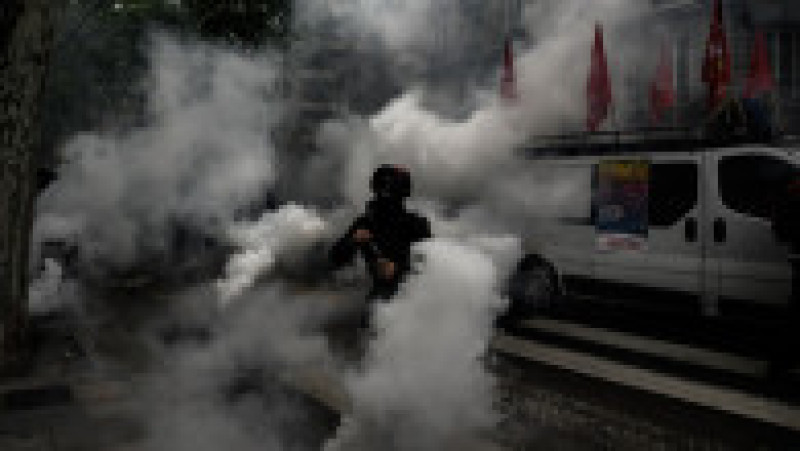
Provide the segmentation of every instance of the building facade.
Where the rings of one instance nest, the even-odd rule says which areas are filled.
[[[776,83],[775,97],[778,110],[779,128],[790,134],[800,133],[800,23],[800,4],[793,0],[722,0],[723,19],[731,58],[731,83],[728,89],[729,96],[741,98],[749,69],[755,34],[758,30],[764,33],[771,66]],[[689,126],[701,120],[706,110],[704,101],[707,89],[701,78],[703,58],[711,20],[713,2],[702,0],[653,0],[654,7],[651,21],[670,24],[674,63],[677,104],[674,121],[676,125]]]
[[[442,0],[436,1],[424,47],[412,50],[407,61],[399,54],[392,61],[375,49],[380,47],[374,36],[346,34],[333,17],[328,23],[317,21],[309,28],[296,30],[296,39],[287,57],[287,84],[298,132],[305,140],[312,139],[315,125],[346,110],[371,115],[408,84],[426,84],[431,86],[431,109],[436,109],[436,95],[441,97],[441,104],[451,107],[461,99],[470,99],[468,90],[497,83],[505,38],[510,36],[518,45],[525,45],[534,30],[526,30],[525,9],[543,0],[504,0],[497,2],[470,0]],[[778,109],[779,127],[789,134],[800,133],[800,6],[796,0],[722,0],[723,18],[732,60],[732,79],[727,93],[733,97],[741,97],[749,67],[755,31],[761,30],[765,35],[777,87],[775,93]],[[713,4],[712,0],[650,0],[652,7],[622,26],[625,39],[639,39],[654,46],[663,39],[670,45],[677,103],[662,124],[668,126],[692,126],[702,122],[707,114],[706,99],[707,87],[700,77]],[[618,105],[620,123],[628,127],[650,126],[649,86],[656,61],[630,65],[614,85],[624,90],[625,105]],[[616,58],[610,42],[606,51]],[[462,110],[469,113],[471,105],[464,104]]]

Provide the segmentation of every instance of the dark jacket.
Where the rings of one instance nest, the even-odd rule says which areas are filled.
[[[411,268],[411,244],[431,237],[430,225],[427,219],[405,209],[402,200],[392,199],[374,199],[368,202],[365,214],[357,218],[344,235],[331,248],[329,258],[334,270],[351,262],[359,251],[365,260],[372,280],[372,288],[369,298],[387,298],[395,293],[400,283]],[[380,257],[394,262],[396,268],[395,277],[388,280],[379,275],[377,262]],[[368,229],[373,237],[368,243],[356,243],[352,237],[357,229]]]

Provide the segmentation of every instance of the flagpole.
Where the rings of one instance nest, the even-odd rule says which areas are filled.
[[[677,84],[678,78],[677,69],[678,71],[678,46],[676,45],[670,47],[670,56],[672,60],[671,70],[672,68],[671,80],[673,93],[672,122],[673,129],[677,129],[680,123],[679,118],[680,110],[679,105]]]
[[[607,129],[609,122],[612,127],[618,126],[617,112],[614,106],[610,76],[608,72],[608,61],[604,50],[602,28],[598,21],[595,25],[594,39],[591,52],[591,60],[587,82],[587,125],[589,133],[599,129]]]
[[[612,117],[612,126],[615,132],[616,142],[617,148],[619,145],[620,121],[619,121],[616,103],[612,96],[611,104],[610,104],[612,112],[611,119]],[[607,70],[609,77],[609,84],[612,92],[614,92],[613,85],[611,81],[615,78],[611,76],[611,71],[607,63]],[[622,67],[618,63],[612,66],[615,67]],[[616,58],[622,58],[618,53]],[[605,54],[605,43],[603,51]],[[606,55],[606,59],[608,62],[608,58]]]

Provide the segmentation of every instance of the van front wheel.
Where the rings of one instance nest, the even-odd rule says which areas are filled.
[[[551,310],[557,305],[559,294],[557,277],[554,268],[545,261],[539,258],[523,260],[509,281],[509,295],[511,303],[510,311],[514,313],[529,314]]]

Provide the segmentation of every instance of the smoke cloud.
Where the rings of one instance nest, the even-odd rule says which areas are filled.
[[[60,262],[52,258],[46,258],[43,262],[43,268],[38,277],[29,285],[28,300],[29,311],[35,315],[44,314],[49,312],[69,310],[80,305],[80,299],[83,294],[79,282],[66,277]]]
[[[65,162],[59,169],[58,178],[38,200],[35,240],[61,239],[77,244],[84,262],[99,269],[128,266],[147,253],[164,252],[168,249],[171,229],[175,224],[186,224],[209,233],[222,234],[238,208],[263,195],[275,178],[275,151],[268,135],[280,118],[283,106],[271,95],[278,71],[274,55],[241,55],[200,45],[181,44],[164,36],[155,36],[151,46],[151,70],[147,125],[141,128],[87,132],[74,137],[64,147],[62,153]]]
[[[268,53],[242,53],[156,34],[149,47],[150,69],[148,78],[142,81],[149,93],[146,113],[141,126],[100,129],[75,135],[62,149],[63,160],[57,179],[38,199],[33,248],[36,256],[51,243],[66,242],[78,257],[69,270],[49,258],[34,264],[43,268],[31,287],[31,310],[38,313],[52,312],[70,301],[83,306],[94,296],[93,313],[122,323],[114,330],[127,330],[124,340],[140,343],[135,359],[146,359],[148,369],[136,390],[140,395],[133,413],[145,423],[147,434],[139,444],[142,449],[310,449],[289,431],[292,424],[304,419],[306,411],[277,388],[276,375],[287,368],[330,361],[327,346],[318,329],[332,307],[321,298],[295,295],[282,281],[268,278],[276,271],[294,265],[325,230],[325,223],[312,206],[286,205],[253,221],[240,220],[241,212],[262,201],[275,182],[281,164],[272,137],[282,119],[285,106],[275,92],[280,73],[280,55]],[[146,291],[124,301],[142,305],[122,307],[135,315],[109,314],[115,307],[114,292],[70,291],[87,277],[102,281],[122,269],[169,270],[176,243],[175,228],[188,229],[234,250],[219,279],[201,281],[184,291],[165,295]],[[201,255],[203,243],[190,244],[189,257]],[[257,386],[238,394],[240,384]]]
[[[527,5],[522,19],[530,35],[517,49],[518,102],[501,101],[496,94],[497,66],[489,69],[491,77],[467,80],[466,101],[430,103],[440,88],[420,81],[443,52],[457,59],[468,54],[476,36],[501,42],[505,17],[491,5],[492,20],[476,21],[484,2],[357,0],[330,2],[297,2],[299,18],[310,30],[331,26],[345,39],[378,38],[376,51],[399,68],[412,67],[411,75],[396,75],[404,89],[372,114],[348,114],[323,124],[315,137],[321,152],[291,165],[272,140],[288,108],[273,90],[281,75],[280,55],[241,53],[155,35],[150,46],[151,75],[145,82],[150,94],[146,121],[138,128],[96,130],[79,134],[65,144],[59,178],[39,199],[34,245],[57,238],[75,244],[83,264],[99,274],[139,264],[148,256],[169,254],[175,225],[197,230],[235,248],[221,274],[169,299],[162,324],[197,325],[210,333],[206,342],[154,348],[163,365],[154,370],[143,388],[147,402],[140,415],[149,421],[146,449],[293,449],[281,428],[304,410],[280,399],[264,405],[262,395],[247,395],[232,401],[219,393],[251,367],[272,375],[297,367],[341,368],[320,330],[342,307],[330,302],[329,293],[296,294],[289,273],[311,267],[327,245],[363,207],[373,169],[384,162],[409,165],[414,181],[413,208],[431,220],[435,238],[414,248],[423,257],[395,299],[372,310],[374,329],[363,362],[338,373],[354,403],[352,414],[325,445],[328,450],[390,449],[403,450],[445,449],[453,439],[489,430],[498,418],[492,408],[494,379],[483,363],[495,315],[506,306],[501,287],[522,254],[521,230],[551,217],[581,215],[585,174],[555,174],[521,161],[514,152],[532,136],[581,129],[584,120],[585,86],[594,22],[604,23],[613,80],[626,79],[648,50],[631,43],[624,25],[647,10],[633,0],[569,1],[543,0]],[[237,212],[263,196],[280,179],[288,180],[285,197],[309,202],[287,204],[252,221],[239,220]],[[44,311],[57,303],[61,268],[46,261],[42,278],[34,283],[32,305]],[[615,84],[618,126],[635,103]],[[275,382],[267,376],[256,377],[262,387]]]
[[[225,303],[238,296],[246,289],[251,287],[259,276],[264,276],[274,270],[279,258],[284,257],[284,261],[291,256],[302,256],[321,240],[325,225],[322,219],[311,211],[295,204],[289,204],[277,211],[265,213],[258,221],[251,223],[238,223],[231,226],[229,230],[230,239],[241,249],[230,258],[225,268],[224,277],[216,284],[221,300]]]
[[[497,281],[502,273],[492,256],[518,256],[516,240],[493,238],[484,243],[485,250],[477,242],[467,243],[446,239],[438,239],[416,246],[426,261],[419,267],[420,273],[410,279],[393,301],[377,306],[374,316],[376,335],[370,343],[363,369],[349,374],[346,380],[355,407],[353,417],[344,422],[337,436],[327,444],[327,450],[366,450],[370,449],[427,450],[448,449],[465,436],[490,430],[497,419],[492,411],[493,378],[484,368],[483,358],[492,332],[492,319],[506,304],[498,292]]]
[[[492,85],[475,89],[476,107],[465,119],[456,119],[437,113],[426,106],[426,89],[412,87],[369,118],[351,118],[344,124],[328,124],[319,137],[325,148],[339,148],[347,169],[342,193],[356,205],[369,195],[365,189],[371,166],[390,161],[409,165],[413,170],[417,195],[437,199],[473,199],[483,193],[492,193],[496,180],[505,178],[520,162],[514,151],[533,136],[584,129],[586,103],[585,90],[595,23],[603,24],[606,31],[605,41],[614,85],[615,115],[607,121],[611,127],[621,127],[635,99],[626,97],[625,85],[634,77],[641,80],[643,61],[651,52],[647,42],[657,42],[657,37],[637,34],[640,30],[628,30],[629,24],[647,12],[647,7],[628,0],[606,0],[598,2],[544,0],[531,3],[524,11],[525,28],[531,32],[528,42],[517,50],[516,62],[519,102],[503,102],[497,94],[497,78],[492,79]],[[392,29],[407,30],[410,40],[418,27],[426,27],[431,19],[423,14],[431,9],[433,2],[421,1],[384,2],[364,0],[346,3],[348,8],[332,7],[329,12],[354,27],[361,27],[366,32],[382,33],[387,42],[403,42]],[[455,11],[464,15],[478,7],[467,2],[455,2]],[[500,42],[505,31],[501,26],[497,31]],[[384,28],[383,23],[392,20],[394,27]]]
[[[217,450],[229,447],[244,450],[302,450],[315,449],[302,441],[320,426],[309,420],[305,407],[281,388],[278,375],[290,368],[323,367],[331,364],[325,340],[316,332],[329,307],[318,298],[293,294],[279,283],[247,291],[220,314],[218,293],[213,287],[197,288],[176,295],[170,302],[172,308],[164,314],[166,322],[177,321],[184,328],[194,325],[211,326],[211,336],[206,343],[186,340],[169,347],[157,346],[161,364],[153,368],[137,390],[141,399],[137,412],[145,421],[147,434],[139,446],[147,450]]]
[[[325,125],[318,136],[322,147],[342,159],[345,177],[338,190],[354,206],[370,197],[366,188],[372,168],[383,163],[400,163],[409,166],[414,177],[416,197],[428,200],[417,204],[430,218],[445,216],[454,204],[460,212],[453,221],[434,220],[434,235],[458,237],[453,243],[434,241],[421,246],[428,260],[421,275],[411,279],[395,302],[378,307],[374,317],[379,330],[370,345],[365,367],[347,379],[356,405],[353,417],[344,423],[327,449],[374,449],[390,443],[397,449],[445,449],[457,434],[474,434],[492,424],[492,379],[479,360],[491,334],[491,321],[503,301],[493,289],[502,281],[491,261],[475,249],[475,230],[522,234],[526,227],[548,227],[552,218],[589,216],[588,174],[557,173],[522,162],[514,152],[532,136],[583,129],[585,110],[585,89],[589,57],[595,22],[604,24],[614,80],[628,79],[648,54],[642,38],[635,45],[625,44],[632,32],[623,28],[647,9],[640,4],[622,0],[596,1],[545,1],[532,3],[525,11],[525,26],[532,31],[529,41],[518,52],[516,60],[519,99],[515,102],[502,101],[495,93],[498,86],[474,87],[475,108],[463,118],[428,107],[426,87],[412,87],[370,117],[353,117]],[[425,52],[416,47],[427,33],[416,33],[421,27],[430,30],[433,2],[348,2],[352,9],[332,7],[330,13],[365,33],[381,34],[388,50],[403,58],[417,50],[422,60]],[[608,120],[618,128],[637,99],[627,97],[621,83],[614,86],[616,115]],[[500,253],[509,262],[517,262],[522,250],[517,246]],[[465,18],[472,5],[464,2],[455,4]]]

